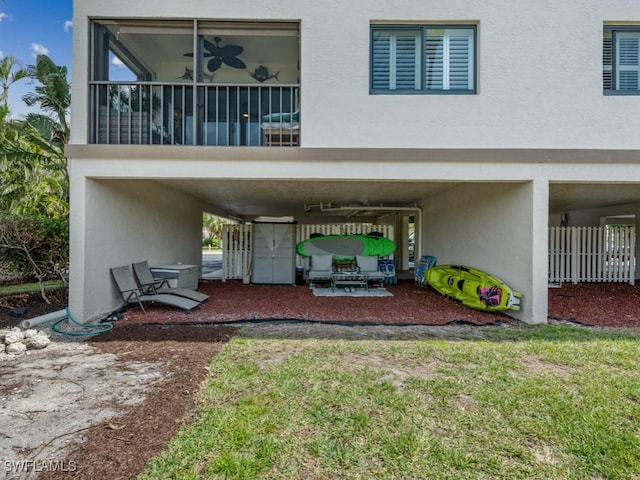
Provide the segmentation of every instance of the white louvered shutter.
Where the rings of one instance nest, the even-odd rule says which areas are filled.
[[[612,73],[612,59],[613,61],[612,52],[612,48],[613,44],[612,39],[612,31],[605,31],[603,39],[603,51],[602,55],[603,67],[603,90],[613,90]]]
[[[372,76],[372,88],[376,90],[415,90],[420,89],[420,59],[418,54],[419,46],[419,32],[414,30],[379,30],[374,33],[373,41]]]
[[[425,41],[425,65],[426,87],[430,90],[474,90],[474,29],[427,29],[427,35]]]
[[[616,90],[640,90],[640,64],[639,60],[640,54],[640,32],[616,32]]]
[[[444,52],[445,48],[444,41],[444,30],[435,30],[429,29],[427,33],[425,48],[426,59],[425,63],[426,87],[429,90],[442,90],[444,79]]]
[[[418,51],[419,45],[419,33],[408,31],[406,32],[399,32],[395,37],[395,79],[392,75],[392,88],[400,90],[415,90],[420,89],[420,68]]]
[[[390,87],[390,73],[391,69],[390,65],[391,45],[391,32],[387,31],[376,31],[373,35],[372,58],[372,88],[376,90],[388,90]]]

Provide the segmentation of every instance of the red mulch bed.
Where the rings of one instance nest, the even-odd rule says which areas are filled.
[[[125,320],[116,322],[116,326],[131,324],[174,323],[223,323],[253,320],[292,319],[315,321],[402,324],[428,324],[439,325],[455,322],[465,322],[481,325],[493,323],[497,321],[508,322],[511,318],[501,313],[490,313],[472,310],[440,296],[433,289],[416,287],[412,280],[399,281],[398,286],[386,286],[394,297],[315,297],[307,286],[245,285],[238,281],[201,281],[200,290],[210,295],[210,299],[190,314],[170,307],[155,305],[149,307],[145,316],[139,308],[131,308],[125,314]],[[571,321],[587,325],[607,327],[640,327],[640,286],[615,283],[586,283],[577,285],[565,284],[560,288],[548,288],[549,315],[551,319]],[[14,326],[21,320],[9,317],[9,307],[27,306],[24,318],[30,318],[66,307],[66,288],[48,292],[53,305],[45,305],[38,293],[18,295],[0,298],[0,328]],[[526,296],[522,301],[526,305]]]
[[[640,286],[616,283],[585,283],[576,285],[566,284],[559,288],[549,288],[549,311],[548,316],[552,319],[572,321],[586,325],[602,327],[640,327]]]
[[[123,320],[116,325],[156,323],[220,323],[253,320],[292,319],[311,321],[395,324],[412,324],[441,325],[454,322],[465,322],[481,325],[512,321],[511,317],[499,312],[483,312],[470,309],[441,296],[431,288],[416,287],[413,281],[405,280],[394,286],[386,286],[394,297],[316,297],[308,287],[284,285],[246,285],[238,281],[203,281],[199,290],[210,295],[210,299],[191,313],[159,305],[148,307],[146,316],[139,308],[128,309]],[[565,285],[560,288],[549,288],[549,318],[573,321],[587,325],[616,327],[640,327],[640,288],[631,284],[597,284]]]
[[[274,285],[246,285],[239,281],[205,281],[200,283],[199,291],[210,295],[210,299],[190,313],[170,307],[159,305],[149,306],[146,316],[139,308],[129,309],[117,324],[168,323],[220,323],[253,320],[295,320],[339,322],[399,324],[424,324],[441,325],[453,322],[466,322],[480,325],[491,324],[497,321],[508,322],[510,318],[504,314],[478,311],[462,306],[441,296],[430,288],[422,288],[415,286],[413,281],[401,281],[395,286],[385,287],[392,293],[393,297],[316,297],[308,286]]]

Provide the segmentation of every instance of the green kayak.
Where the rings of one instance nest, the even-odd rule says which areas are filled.
[[[332,235],[316,236],[298,243],[296,249],[297,253],[303,256],[308,257],[315,254],[332,254],[336,260],[345,259],[352,259],[358,255],[385,257],[393,253],[396,249],[396,243],[389,239],[384,237],[374,235],[352,234],[350,235]]]
[[[514,291],[502,281],[496,277],[481,270],[466,266],[458,265],[442,265],[425,270],[424,277],[427,283],[441,294],[472,308],[487,311],[520,310],[520,305],[522,293]]]

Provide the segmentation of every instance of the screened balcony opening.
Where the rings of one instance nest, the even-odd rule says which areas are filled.
[[[300,118],[299,51],[298,24],[247,24],[203,22],[150,22],[113,20],[94,22],[92,36],[92,78],[90,82],[91,143],[226,146],[295,146],[299,144]]]

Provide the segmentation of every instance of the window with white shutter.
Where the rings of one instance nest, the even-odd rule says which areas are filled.
[[[605,26],[603,40],[603,89],[606,94],[640,94],[640,27],[622,26],[618,27],[612,26]]]
[[[427,28],[425,49],[426,53],[425,71],[426,81],[426,88],[430,90],[474,90],[474,57],[473,53],[474,35],[474,29],[439,29]]]
[[[437,26],[405,27],[372,26],[371,65],[371,93],[433,92],[454,93],[475,93],[476,62],[475,43],[476,27],[464,26]]]
[[[382,30],[373,32],[372,61],[372,83],[373,89],[388,90],[420,90],[420,61],[419,48],[420,30]]]

